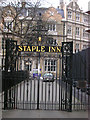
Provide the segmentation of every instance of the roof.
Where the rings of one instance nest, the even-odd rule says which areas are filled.
[[[21,15],[27,16],[27,11],[28,9],[28,14],[30,17],[31,13],[32,13],[36,12],[36,14],[44,14],[44,12],[49,8],[38,8],[30,7],[26,7],[22,9],[20,8],[17,10],[20,10],[21,9],[20,14],[21,12]],[[31,12],[31,11],[32,11],[33,12]]]
[[[71,2],[67,5],[67,9],[69,7],[73,9],[73,7],[76,9],[81,11],[81,10],[77,2],[71,1],[73,2]],[[75,7],[74,4],[73,3],[75,3]]]
[[[90,29],[87,29],[86,32],[90,33]]]
[[[64,18],[64,10],[62,9],[57,8],[56,10],[57,10],[60,15],[61,13],[62,18]]]
[[[86,13],[90,14],[90,10],[86,12]]]

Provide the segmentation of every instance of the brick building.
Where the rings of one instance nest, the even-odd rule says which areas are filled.
[[[43,41],[42,45],[43,44],[46,44],[43,42],[47,41],[47,44],[53,46],[61,46],[66,36],[62,33],[64,32],[63,29],[64,25],[62,21],[62,17],[60,13],[58,13],[56,9],[53,7],[47,8],[35,8],[37,9],[28,8],[24,5],[26,5],[25,1],[22,5],[21,11],[20,10],[20,8],[17,9],[12,6],[8,6],[4,7],[2,12],[3,14],[3,18],[1,22],[2,28],[3,33],[6,33],[5,36],[8,35],[8,38],[12,39],[17,41],[17,44],[25,44],[27,43],[27,39],[30,39],[30,41],[32,36],[32,42],[36,39],[37,42],[38,40],[37,34],[33,37],[31,34],[30,38],[28,37],[31,31],[32,26],[34,25],[34,27],[38,25],[39,25],[39,23],[37,24],[38,19],[39,21],[38,15],[39,17],[41,16],[43,21],[47,23],[45,24],[48,32],[47,33],[47,37],[45,40],[42,34],[41,40],[41,42]],[[59,61],[57,53],[53,54],[44,53],[40,58],[40,68],[42,76],[44,72],[50,72],[54,74],[59,74]],[[32,75],[33,71],[38,69],[38,59],[37,54],[35,57],[35,54],[31,55],[26,55],[26,53],[22,53],[22,56],[19,58],[18,63],[18,70],[29,70]],[[16,12],[15,10],[16,10],[20,11],[21,13],[20,12],[19,16],[15,19],[16,21],[13,20],[14,16],[15,18]],[[5,70],[5,56],[3,56],[3,70]],[[33,21],[31,25],[31,17],[34,13],[35,15],[32,21]],[[30,25],[30,29],[27,30],[27,32],[25,31],[28,23],[29,27]],[[26,38],[24,37],[25,33],[27,35]],[[3,37],[4,36],[1,36],[1,42]],[[33,44],[37,44],[36,42]],[[40,33],[39,31],[38,36]],[[31,13],[32,10],[32,15]],[[33,29],[32,31],[34,31]],[[42,31],[40,32],[42,33]],[[37,11],[34,11],[35,10]],[[41,23],[40,24],[41,26]],[[33,35],[33,32],[32,33]]]
[[[63,0],[60,0],[60,5],[55,9],[54,7],[44,8],[35,8],[36,12],[37,13],[33,12],[32,13],[35,13],[35,19],[37,19],[40,14],[42,16],[42,20],[46,21],[47,25],[46,24],[48,32],[47,35],[53,39],[49,39],[49,44],[54,46],[58,45],[61,46],[63,41],[64,42],[73,41],[73,51],[76,52],[80,51],[87,48],[89,44],[89,35],[85,30],[87,27],[88,29],[88,14],[83,12],[79,7],[76,0],[72,0],[68,5],[65,4]],[[46,72],[51,72],[55,74],[59,74],[59,59],[57,58],[57,54],[52,54],[51,56],[45,53],[44,52],[44,56],[40,58],[40,66],[41,72],[42,74]],[[24,2],[22,2],[22,8],[23,8],[19,17],[18,16],[18,20],[23,20],[25,17],[25,21],[22,24],[22,26],[19,22],[18,26],[14,32],[18,34],[18,36],[12,35],[12,37],[9,33],[9,36],[8,37],[18,41],[18,43],[19,45],[21,41],[25,42],[26,39],[19,37],[24,34],[24,29],[21,34],[20,32],[22,27],[25,28],[26,24],[31,22],[29,21],[31,21],[31,8],[24,6],[27,4]],[[21,57],[19,60],[19,65],[18,69],[27,70],[27,69],[31,72],[29,73],[33,73],[33,69],[37,69],[38,67],[38,61],[37,56],[35,59],[35,55],[33,56]],[[15,13],[15,11],[14,7],[5,6],[7,7],[2,9],[4,9],[3,13],[5,13],[4,16],[5,23],[3,28],[2,26],[3,24],[2,22],[4,21],[1,21],[1,26],[6,33],[7,31],[7,27],[9,27],[11,30],[9,31],[8,32],[11,33],[11,31],[15,26],[15,23],[10,21],[14,20],[12,19]],[[2,40],[2,33],[0,36],[1,42]],[[29,30],[29,33],[31,29],[30,28],[27,32],[27,34]],[[38,38],[33,38],[33,40],[36,39],[38,40]],[[13,14],[13,15],[10,14],[14,13]],[[28,64],[25,63],[29,62],[28,63]],[[32,26],[31,23],[30,25]],[[43,41],[43,36],[42,39]],[[18,8],[17,10],[19,10]],[[4,57],[2,58],[4,59]],[[6,60],[2,60],[4,61]],[[33,11],[34,9],[32,10]],[[18,21],[17,22],[18,24]],[[2,52],[1,53],[2,55]]]

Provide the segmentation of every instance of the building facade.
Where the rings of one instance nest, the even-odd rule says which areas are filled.
[[[11,6],[7,6],[3,8],[3,17],[1,22],[2,26],[1,31],[2,29],[2,32],[5,36],[6,39],[8,35],[9,40],[10,39],[16,40],[18,45],[22,44],[24,45],[28,44],[29,45],[35,45],[58,46],[62,46],[62,42],[64,41],[65,36],[63,33],[63,29],[64,25],[62,21],[62,16],[57,11],[54,7],[46,8],[48,9],[42,8],[36,8],[34,9],[28,8],[24,5],[27,3],[22,3],[21,12],[20,9],[19,7],[18,9]],[[42,75],[47,72],[51,72],[52,73],[56,76],[56,74],[59,75],[59,65],[60,61],[58,57],[59,57],[60,54],[58,53],[41,53],[40,56],[40,74]],[[21,55],[18,59],[18,70],[29,70],[32,75],[33,73],[34,72],[38,73],[38,53],[21,53]],[[5,56],[3,56],[3,70],[5,70],[4,65],[5,67]],[[42,26],[43,24],[41,23],[45,23],[43,27],[41,30],[40,26]],[[1,40],[3,44],[2,38],[4,37],[2,35]],[[18,11],[16,14],[16,10],[19,11],[20,11],[20,14]],[[41,39],[39,43],[39,38]],[[39,27],[39,32],[38,33],[38,29]],[[47,31],[46,33],[45,35],[45,31]],[[34,11],[35,10],[37,11]]]
[[[37,45],[38,38],[39,39],[40,38],[41,43],[39,42],[38,44],[45,45],[58,46],[62,46],[62,42],[68,42],[73,41],[73,51],[74,53],[82,50],[88,48],[90,41],[89,35],[85,30],[87,27],[88,29],[88,14],[83,12],[79,7],[76,0],[72,0],[68,5],[65,4],[63,0],[60,0],[60,4],[58,7],[58,8],[51,7],[47,8],[32,8],[26,7],[26,2],[22,2],[21,12],[20,9],[21,8],[15,8],[11,6],[7,6],[4,8],[3,9],[3,17],[1,20],[1,31],[0,40],[1,42],[3,37],[2,34],[2,30],[5,34],[3,34],[7,37],[6,33],[7,35],[8,33],[8,37],[13,39],[17,41],[18,45],[21,44],[33,44]],[[58,53],[53,54],[49,53],[44,53],[40,55],[40,71],[41,75],[42,75],[47,72],[50,72],[58,76],[59,75],[60,67],[60,60],[58,57],[59,55],[63,55],[61,54],[56,54]],[[35,54],[37,53],[31,54],[22,53],[21,57],[19,57],[18,64],[18,70],[29,70],[32,75],[33,73],[34,72],[38,73],[38,55]],[[36,30],[37,25],[41,26],[42,25],[36,22],[42,19],[43,22],[44,20],[44,31],[42,34],[42,28],[40,32],[40,28],[39,27],[39,32],[32,30],[34,29]],[[18,17],[14,17],[16,16],[16,11],[20,11],[20,14],[19,12]],[[5,64],[5,55],[1,61],[3,61],[3,64]],[[45,31],[47,31],[46,33],[46,37],[44,37],[45,35]],[[14,18],[16,19],[14,21],[13,17]]]
[[[82,11],[84,10],[80,9],[79,5],[77,4],[77,0],[71,0],[69,4],[67,5],[65,4],[63,0],[60,2],[60,6],[61,6],[60,8],[64,10],[64,17],[63,21],[65,24],[65,31],[66,31],[65,33],[67,37],[66,39],[67,43],[69,41],[73,41],[73,47],[74,45],[73,51],[76,52],[80,51],[84,49],[88,48],[90,41],[89,35],[85,30],[87,27],[88,29],[88,23],[89,17],[88,19],[88,14]]]

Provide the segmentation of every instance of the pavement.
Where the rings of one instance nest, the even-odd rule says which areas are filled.
[[[3,110],[2,113],[2,118],[88,118],[88,111],[75,111],[71,112],[61,111],[57,111],[43,110]]]

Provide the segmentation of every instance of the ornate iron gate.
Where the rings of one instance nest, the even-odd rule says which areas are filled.
[[[72,85],[73,84],[72,75],[72,70],[73,46],[73,42],[63,42],[62,45],[62,54],[42,54],[40,53],[31,55],[30,53],[28,57],[24,55],[27,55],[25,54],[18,54],[16,51],[16,42],[11,40],[10,41],[6,41],[6,49],[5,68],[5,72],[3,72],[3,73],[5,77],[3,77],[4,80],[3,85],[3,87],[4,85],[2,94],[3,108],[6,109],[24,109],[33,110],[37,109],[50,110],[61,110],[72,111],[72,101],[76,99],[78,98],[73,99],[73,89],[74,89]],[[55,69],[54,77],[55,76],[54,80],[52,81],[45,82],[39,74],[38,75],[37,77],[31,75],[30,72],[31,71],[24,71],[24,70],[22,66],[22,60],[25,61],[25,58],[27,58],[26,62],[30,59],[28,58],[32,58],[36,59],[37,62],[38,60],[38,66],[40,69],[40,61],[41,59],[44,64],[41,65],[45,68],[42,69]],[[33,59],[29,62],[24,64],[23,65],[28,65],[27,70],[32,70],[28,67],[30,67],[32,62],[33,62]],[[9,84],[8,88],[7,85],[7,84]],[[38,71],[39,73],[40,73],[40,71]],[[44,65],[45,63],[45,67]]]
[[[11,100],[11,90],[10,90],[9,89],[11,89],[12,84],[13,81],[10,80],[11,73],[10,75],[9,72],[16,71],[16,65],[17,53],[16,49],[17,41],[13,41],[12,39],[6,39],[8,40],[3,39],[3,48],[2,46],[3,51],[2,66],[2,71],[3,69],[2,76],[2,89],[4,92],[4,109],[8,108],[8,102],[10,106]],[[10,91],[8,92],[8,90]]]

